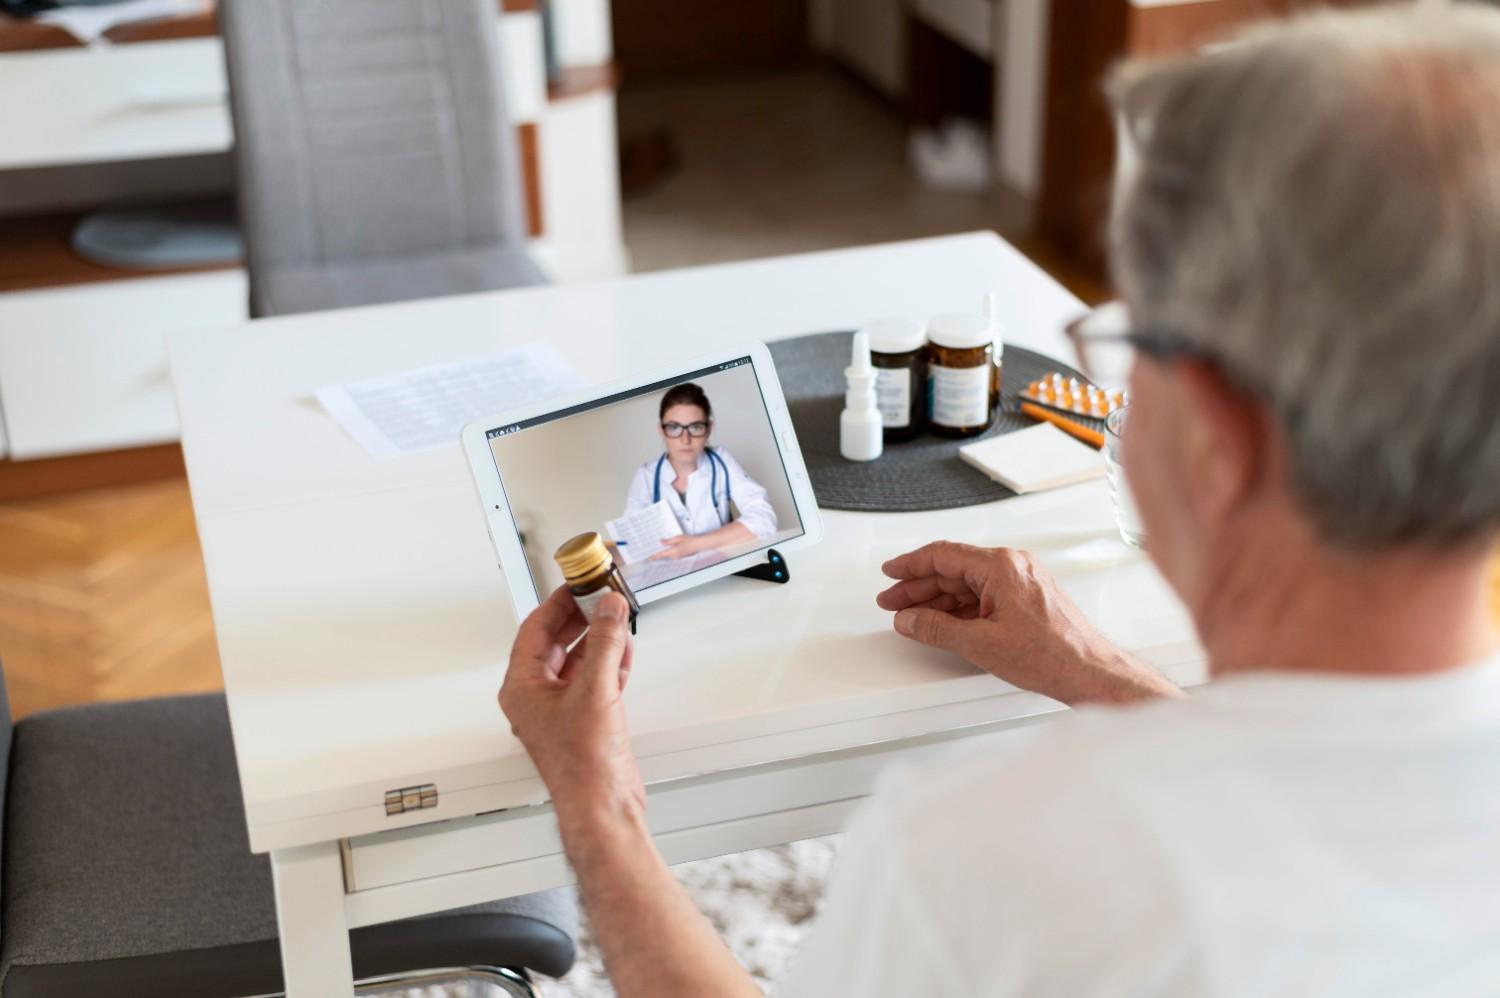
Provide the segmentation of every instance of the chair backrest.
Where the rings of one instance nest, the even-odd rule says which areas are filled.
[[[11,749],[14,727],[8,697],[8,692],[4,678],[3,666],[0,666],[0,899],[4,896],[3,858],[4,852],[3,834],[5,821]],[[0,922],[0,939],[3,939],[3,922]]]
[[[523,243],[527,236],[514,129],[507,112],[499,73],[497,3],[485,0],[221,0],[217,13],[225,47],[235,139],[234,159],[253,301],[258,273]]]

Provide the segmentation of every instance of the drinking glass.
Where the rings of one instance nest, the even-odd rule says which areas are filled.
[[[1123,541],[1129,546],[1139,549],[1144,548],[1145,534],[1138,510],[1125,475],[1123,463],[1123,440],[1129,405],[1124,405],[1112,411],[1105,420],[1105,445],[1103,449],[1106,465],[1108,485],[1115,513],[1116,521]]]

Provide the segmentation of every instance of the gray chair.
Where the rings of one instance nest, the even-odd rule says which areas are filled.
[[[0,674],[0,806],[4,807],[3,863],[0,867],[0,993],[6,998],[98,998],[223,998],[279,992],[283,987],[269,862],[250,852],[223,696],[199,695],[68,708],[31,715],[13,726]],[[428,983],[439,975],[413,973],[422,968],[468,968],[514,995],[531,995],[523,967],[559,977],[573,962],[577,915],[572,891],[554,891],[351,931],[354,974],[380,990],[403,982]]]
[[[515,135],[499,80],[495,0],[221,0],[217,16],[224,41],[235,136],[234,160],[251,291],[251,314],[255,317],[545,283],[545,278],[525,249],[526,228]]]

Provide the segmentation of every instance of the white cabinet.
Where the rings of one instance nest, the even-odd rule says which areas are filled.
[[[191,155],[228,150],[233,138],[227,111],[222,46],[216,37],[86,48],[71,48],[0,54],[0,91],[17,97],[0,103],[0,170],[61,166]]]
[[[563,66],[604,64],[613,60],[610,0],[567,0],[553,5],[553,18],[558,63]]]
[[[221,42],[213,37],[0,54],[0,91],[17,98],[0,103],[0,216],[97,203],[103,199],[177,192],[194,195],[228,190],[227,152],[233,143]],[[24,459],[163,443],[177,439],[176,416],[162,341],[167,331],[228,325],[246,318],[246,275],[239,269],[214,273],[154,277],[0,294],[0,457]],[[544,268],[558,282],[616,277],[627,269],[620,214],[614,94],[607,86],[571,96],[548,95],[541,16],[535,10],[504,13],[497,19],[505,88],[517,126],[535,127],[543,229],[531,248]],[[574,0],[558,6],[557,49],[563,66],[608,64],[611,55],[609,0]]]
[[[177,416],[168,374],[164,342],[166,333],[182,329],[214,329],[247,319],[247,284],[243,270],[234,270],[118,281],[0,295],[0,404],[4,411],[11,458],[24,459],[164,443],[178,439]]]
[[[541,186],[545,232],[533,251],[550,274],[559,282],[602,279],[621,275],[629,269],[621,223],[616,128],[615,99],[611,91],[602,91],[551,104],[539,124]]]

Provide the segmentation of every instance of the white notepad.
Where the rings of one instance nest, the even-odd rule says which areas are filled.
[[[1056,488],[1089,480],[1105,474],[1105,466],[1100,452],[1049,423],[1041,423],[1024,429],[960,447],[959,454],[962,459],[994,480],[1022,494]]]

